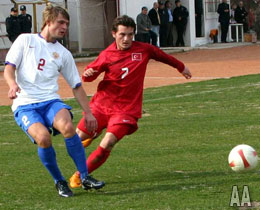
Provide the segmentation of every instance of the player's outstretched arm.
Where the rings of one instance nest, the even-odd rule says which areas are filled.
[[[184,70],[180,73],[187,79],[191,79],[192,77],[192,75],[188,68],[188,67],[185,66]]]
[[[8,96],[11,99],[15,99],[17,96],[17,91],[19,94],[20,90],[20,89],[17,83],[16,84],[15,75],[15,67],[11,65],[6,65],[4,71],[4,77],[9,87]]]
[[[89,107],[89,103],[87,97],[87,96],[82,86],[80,86],[73,89],[73,93],[76,99],[85,113],[85,119],[87,128],[90,133],[93,132],[95,132],[97,128],[97,122],[94,116],[93,116],[91,111]]]
[[[100,73],[99,71],[93,69],[93,68],[89,68],[87,69],[83,72],[82,77],[83,81],[88,82],[90,82],[96,79]]]

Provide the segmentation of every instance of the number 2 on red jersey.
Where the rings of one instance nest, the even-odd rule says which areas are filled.
[[[38,66],[38,70],[43,71],[43,67],[45,64],[45,59],[40,59],[39,62]]]

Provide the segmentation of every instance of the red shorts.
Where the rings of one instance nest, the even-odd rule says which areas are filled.
[[[107,128],[107,132],[111,132],[112,133],[116,136],[118,140],[122,139],[125,135],[129,135],[135,132],[138,128],[138,127],[137,123],[138,119],[133,117],[126,114],[111,115],[107,115],[101,112],[94,109],[92,109],[92,112],[95,117],[97,121],[98,125],[97,132],[96,130],[97,135],[101,133],[103,129]],[[85,125],[85,119],[83,116],[76,127],[91,137],[93,137],[94,133],[89,133]]]

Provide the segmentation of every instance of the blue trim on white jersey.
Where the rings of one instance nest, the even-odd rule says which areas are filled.
[[[75,88],[77,88],[83,85],[82,84],[81,82],[77,84],[76,84]]]
[[[39,33],[38,32],[38,36],[43,39],[47,42],[44,37],[41,37],[43,36]],[[54,44],[58,41],[56,39],[54,42],[50,42]]]
[[[16,65],[7,61],[6,60],[5,65],[10,65],[16,68]]]

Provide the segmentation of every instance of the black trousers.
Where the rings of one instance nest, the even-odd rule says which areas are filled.
[[[178,35],[176,43],[177,48],[179,46],[185,46],[184,40],[183,38],[186,26],[187,25],[178,24],[176,25],[177,33],[177,37]]]
[[[159,31],[160,37],[160,47],[167,47],[167,25],[160,25],[160,33]]]
[[[173,47],[173,22],[168,22],[167,27],[166,40],[167,38],[167,47]]]
[[[221,42],[228,42],[226,40],[228,32],[229,24],[229,22],[223,22],[219,23],[221,24]]]
[[[151,39],[152,41],[152,45],[157,46],[157,37],[156,33],[150,30],[149,33],[140,33],[136,34],[135,39],[137,41],[143,42],[146,43],[151,43]]]

